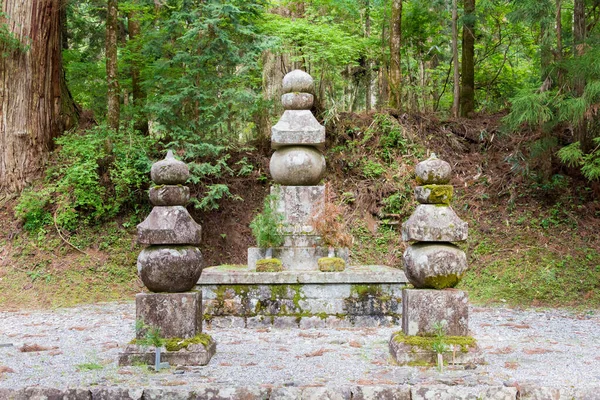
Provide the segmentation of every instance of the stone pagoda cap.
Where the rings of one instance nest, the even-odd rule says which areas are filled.
[[[430,157],[430,158],[417,164],[415,170],[417,183],[421,185],[436,184],[446,184],[450,182],[451,174],[451,169],[450,164],[445,161],[438,159],[434,152]]]
[[[169,150],[164,160],[159,161],[153,164],[151,168],[151,178],[154,183],[158,185],[172,185],[185,184],[190,175],[188,166],[185,163],[174,158],[173,152]]]
[[[297,69],[290,72],[284,76],[283,81],[283,93],[307,93],[314,94],[314,81],[312,77],[307,73],[301,70]]]

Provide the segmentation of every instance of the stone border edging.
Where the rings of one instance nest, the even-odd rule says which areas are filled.
[[[157,400],[227,400],[231,399],[248,400],[282,400],[295,399],[318,400],[322,399],[341,400],[371,400],[380,399],[403,400],[447,399],[452,400],[458,399],[531,400],[600,399],[600,386],[582,389],[574,388],[562,388],[540,387],[532,385],[523,385],[519,387],[489,386],[450,386],[440,385],[360,386],[332,387],[262,387],[258,386],[234,387],[211,385],[203,385],[193,389],[151,388],[96,387],[87,389],[81,388],[62,389],[39,387],[32,387],[17,389],[0,388],[0,399],[5,400]]]

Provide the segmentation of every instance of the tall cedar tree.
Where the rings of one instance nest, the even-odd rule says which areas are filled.
[[[40,175],[53,145],[53,139],[75,124],[77,119],[77,111],[65,83],[62,65],[62,28],[64,21],[64,14],[61,10],[62,0],[3,0],[0,18],[0,28],[7,32],[11,40],[0,40],[0,190],[10,192],[18,192]]]
[[[392,0],[392,9],[390,23],[390,63],[389,82],[390,106],[397,109],[401,107],[401,59],[400,55],[401,37],[402,0]]]
[[[474,53],[475,37],[474,33],[475,25],[475,0],[464,0],[464,10],[462,40],[462,56],[461,65],[462,69],[460,101],[460,113],[462,117],[469,117],[473,114],[475,106],[474,66]]]
[[[107,5],[106,34],[106,68],[108,92],[107,118],[109,127],[115,130],[119,130],[120,108],[120,94],[118,78],[117,51],[118,12],[118,0],[108,0]]]

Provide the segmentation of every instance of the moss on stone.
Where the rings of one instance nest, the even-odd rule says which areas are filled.
[[[339,272],[345,270],[345,262],[342,258],[336,257],[324,257],[318,259],[318,264],[320,271],[325,272]]]
[[[406,335],[402,332],[397,332],[394,336],[394,341],[422,349],[428,351],[433,351],[433,345],[437,338],[432,336],[412,336]],[[444,343],[448,345],[460,346],[461,352],[468,352],[469,348],[476,346],[476,340],[470,336],[445,336],[443,339]]]
[[[449,205],[453,197],[453,185],[440,185],[432,184],[430,185],[424,185],[423,187],[429,190],[430,194],[428,200],[432,204],[440,204]]]
[[[367,297],[372,297],[379,298],[384,296],[381,288],[379,285],[357,284],[352,284],[351,287],[351,297],[357,297],[363,299]]]
[[[206,348],[213,343],[213,339],[209,334],[200,333],[195,336],[191,338],[184,339],[180,338],[171,338],[165,339],[165,347],[167,351],[178,351],[182,349],[187,349],[189,345],[197,344],[201,344]]]
[[[279,272],[283,271],[283,268],[281,260],[274,258],[269,259],[261,259],[256,262],[256,272]]]
[[[424,283],[423,287],[425,288],[442,289],[455,287],[458,284],[462,277],[462,275],[450,274],[448,275],[443,275],[431,277],[427,277],[424,279]]]

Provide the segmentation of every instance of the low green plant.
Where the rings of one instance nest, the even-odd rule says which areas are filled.
[[[284,240],[281,230],[284,223],[284,216],[275,209],[275,206],[278,200],[278,196],[274,195],[268,195],[265,199],[263,205],[263,211],[255,216],[250,225],[254,237],[259,248],[271,249],[282,245]]]
[[[80,371],[86,371],[99,370],[103,369],[103,366],[95,362],[91,362],[87,363],[77,364],[77,370]]]

